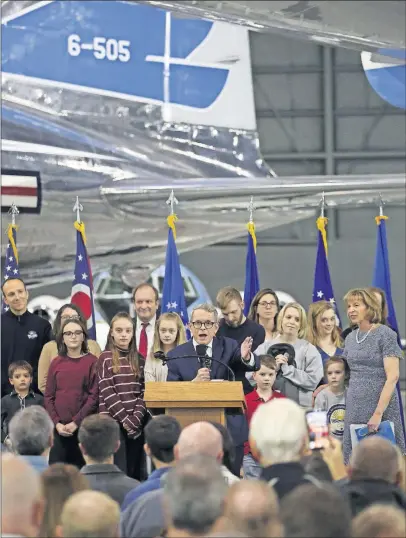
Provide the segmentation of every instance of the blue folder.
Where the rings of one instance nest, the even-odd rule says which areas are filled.
[[[377,432],[370,432],[367,425],[351,425],[351,430],[355,435],[357,444],[366,438],[372,435],[377,435],[386,439],[392,443],[396,445],[396,440],[394,430],[394,423],[387,420],[381,422]]]

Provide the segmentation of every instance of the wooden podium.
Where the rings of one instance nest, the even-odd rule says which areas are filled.
[[[230,408],[238,408],[243,409],[245,401],[242,382],[219,381],[201,382],[185,382],[145,382],[145,389],[144,400],[148,409],[164,408],[166,414],[175,417],[179,422],[182,428],[197,421],[215,421],[226,426],[225,409]]]

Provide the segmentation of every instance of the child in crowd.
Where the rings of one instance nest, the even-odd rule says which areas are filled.
[[[78,317],[77,319],[68,319],[63,323],[59,332],[56,336],[58,356],[53,359],[49,367],[45,392],[45,407],[55,425],[54,442],[50,452],[49,463],[68,463],[81,468],[85,463],[78,445],[78,428],[85,417],[96,412],[98,403],[98,387],[96,375],[96,369],[97,357],[88,352],[87,327]]]
[[[186,342],[186,330],[180,317],[177,313],[171,312],[161,314],[155,326],[154,340],[153,347],[145,363],[145,381],[155,381],[159,382],[166,381],[167,377],[168,369],[167,365],[164,365],[162,361],[154,357],[154,353],[158,351],[162,351],[166,354],[177,346]]]
[[[346,364],[344,359],[339,356],[334,356],[325,362],[325,376],[329,385],[319,392],[315,399],[314,410],[327,411],[327,416],[330,433],[342,442],[344,430],[345,406],[346,374]]]
[[[246,404],[246,415],[249,427],[253,415],[259,405],[270,401],[275,398],[286,398],[283,394],[273,389],[274,384],[277,372],[277,366],[275,358],[269,355],[259,355],[260,369],[253,373],[253,378],[256,384],[256,389],[245,396]],[[245,478],[259,478],[261,471],[261,467],[259,463],[253,456],[250,449],[248,440],[244,446],[244,450],[243,469]]]
[[[144,400],[144,361],[137,351],[134,322],[128,313],[120,312],[114,316],[111,322],[105,351],[101,355],[98,362],[99,410],[100,414],[108,414],[120,424],[120,446],[114,457],[115,464],[128,476],[132,478],[141,479],[143,456],[143,429],[146,423],[147,412]]]
[[[8,433],[8,426],[13,416],[21,409],[34,405],[44,406],[44,399],[42,395],[36,393],[30,388],[33,377],[33,371],[31,365],[27,362],[23,360],[13,362],[9,365],[8,372],[9,381],[13,388],[12,392],[1,399],[1,440],[2,444],[6,440]]]

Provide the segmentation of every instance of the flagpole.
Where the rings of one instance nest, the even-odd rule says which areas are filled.
[[[16,225],[16,215],[20,214],[18,208],[14,202],[13,202],[8,212],[11,216],[11,223],[12,227],[15,227]]]
[[[396,333],[399,346],[401,348],[401,340],[392,295],[390,278],[389,257],[385,221],[389,219],[384,214],[384,207],[385,203],[380,192],[376,203],[379,210],[379,216],[375,217],[377,228],[377,244],[375,256],[375,263],[373,281],[373,286],[382,289],[385,295],[388,313],[387,314],[388,317],[386,321],[390,327]],[[406,429],[400,385],[398,380],[396,387],[399,402],[400,414],[404,438],[406,439]]]
[[[8,238],[8,242],[5,255],[4,272],[2,278],[2,282],[4,283],[9,279],[20,278],[18,254],[16,242],[16,232],[17,228],[16,221],[16,217],[19,213],[18,207],[16,205],[13,201],[9,210],[8,213],[11,217],[11,223],[8,224],[6,233]],[[9,311],[9,306],[4,302],[4,298],[3,296],[1,309],[3,313]]]
[[[76,201],[73,208],[74,213],[76,210],[76,220],[79,224],[81,223],[81,219],[80,214],[82,210],[83,212],[83,207],[80,203],[79,201],[79,197],[77,195],[76,200]]]
[[[174,194],[174,190],[172,189],[169,197],[166,203],[170,208],[170,213],[167,219],[167,223],[169,227],[170,229],[171,227],[173,234],[175,240],[176,238],[176,229],[175,224],[178,219],[176,214],[175,211],[175,205],[178,204],[178,200],[176,198]]]
[[[325,194],[323,190],[322,197],[320,203],[320,216],[321,218],[325,218],[325,209],[326,205],[325,198]]]
[[[11,224],[8,225],[7,232],[8,239],[12,249],[15,258],[18,264],[18,253],[16,244],[16,240],[14,238],[14,231],[16,234],[17,228],[16,221],[16,217],[19,213],[19,210],[17,206],[14,201],[13,201],[9,210],[8,213],[11,217]]]
[[[259,276],[256,255],[257,240],[255,231],[254,212],[256,208],[254,204],[254,197],[251,195],[247,209],[249,213],[249,220],[247,224],[248,235],[247,242],[247,248],[245,268],[244,302],[244,315],[247,316],[249,311],[252,300],[260,288],[259,280]]]

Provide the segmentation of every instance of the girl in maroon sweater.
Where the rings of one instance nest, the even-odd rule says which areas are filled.
[[[106,351],[101,354],[98,365],[99,399],[99,413],[108,414],[120,424],[120,447],[115,456],[115,462],[118,467],[129,476],[141,480],[141,462],[143,458],[143,430],[147,416],[147,412],[143,397],[144,393],[144,361],[140,357],[136,348],[135,329],[133,321],[128,313],[122,312],[114,316],[111,322],[106,347]]]
[[[45,407],[55,425],[54,442],[50,452],[49,460],[50,464],[58,462],[72,464],[81,467],[85,464],[79,448],[77,438],[78,429],[83,419],[90,414],[97,412],[98,396],[98,387],[96,373],[96,367],[97,357],[88,352],[87,329],[81,320],[74,318],[65,321],[56,337],[58,356],[52,361],[49,369],[45,393]]]

